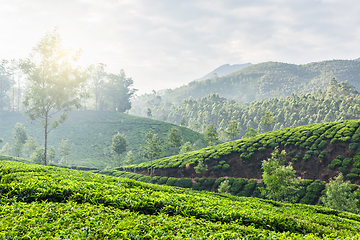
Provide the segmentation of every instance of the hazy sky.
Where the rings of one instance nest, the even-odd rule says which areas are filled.
[[[44,34],[58,26],[65,45],[76,49],[81,48],[83,52],[81,60],[83,64],[106,63],[108,72],[116,73],[123,68],[127,75],[134,79],[135,87],[139,89],[139,93],[180,86],[200,77],[223,64],[257,63],[268,61],[277,61],[300,64],[331,59],[354,59],[360,57],[360,0],[265,0],[255,1],[241,0],[147,0],[0,0],[0,59],[26,58],[32,48]]]

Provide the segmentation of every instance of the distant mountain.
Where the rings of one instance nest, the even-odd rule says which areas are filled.
[[[360,61],[360,58],[358,58],[354,60],[359,61]]]
[[[213,76],[215,75],[219,77],[221,77],[237,71],[242,69],[251,65],[251,63],[246,63],[244,64],[236,64],[232,65],[228,64],[225,64],[217,68],[204,76],[200,78],[195,80],[196,81],[206,80],[207,79],[215,77]]]

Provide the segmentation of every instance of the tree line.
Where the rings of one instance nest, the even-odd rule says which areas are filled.
[[[161,104],[160,100],[150,108],[153,118],[180,125],[182,124],[193,130],[204,133],[207,127],[211,124],[216,128],[219,133],[220,139],[225,140],[231,140],[235,138],[226,134],[227,128],[231,121],[237,121],[239,132],[236,138],[240,138],[245,137],[249,129],[265,132],[284,128],[311,124],[315,123],[328,122],[360,118],[360,94],[347,82],[338,83],[333,77],[330,81],[326,89],[306,94],[298,94],[294,91],[289,97],[264,99],[260,101],[254,101],[250,103],[243,103],[239,101],[231,100],[221,97],[217,94],[212,94],[208,96],[194,100],[190,98],[185,100],[179,106]],[[266,123],[264,117],[270,117],[268,121],[273,121],[273,124]],[[273,119],[268,115],[272,115]]]

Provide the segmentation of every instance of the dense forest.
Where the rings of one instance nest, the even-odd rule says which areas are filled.
[[[356,90],[360,90],[359,76],[360,68],[360,62],[352,60],[333,60],[327,61],[317,62],[299,65],[275,62],[268,62],[256,64],[250,66],[223,77],[215,77],[205,80],[199,82],[195,81],[181,87],[174,89],[169,89],[162,95],[156,93],[141,95],[132,100],[133,106],[129,113],[141,116],[146,116],[147,108],[152,108],[158,106],[166,107],[172,105],[178,105],[185,99],[191,98],[193,100],[217,93],[221,97],[231,100],[239,100],[243,102],[249,102],[276,97],[278,98],[290,96],[292,93],[305,94],[317,91],[319,89],[325,89],[329,82],[333,77],[339,82],[343,82],[347,80],[349,84],[353,85]]]
[[[230,139],[224,132],[226,129],[230,120],[234,120],[238,122],[240,131],[238,138],[244,137],[248,128],[258,129],[262,132],[293,126],[298,126],[310,124],[360,118],[360,96],[353,86],[346,82],[339,83],[333,78],[325,89],[311,93],[303,94],[293,93],[289,96],[284,98],[276,98],[264,99],[245,104],[239,101],[231,100],[221,97],[217,94],[213,94],[196,100],[191,99],[187,99],[177,106],[154,106],[151,110],[152,114],[155,118],[165,120],[172,123],[179,124],[182,120],[186,122],[187,127],[199,132],[203,132],[206,127],[211,124],[217,127],[223,140]],[[261,124],[261,119],[267,112],[271,113],[276,123],[269,128]]]

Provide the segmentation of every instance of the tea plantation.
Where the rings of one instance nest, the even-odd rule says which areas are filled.
[[[340,172],[342,172],[346,178],[354,183],[359,183],[360,175],[360,150],[359,146],[360,140],[360,120],[349,120],[345,121],[315,124],[297,127],[291,127],[258,135],[254,137],[250,137],[209,147],[196,151],[164,158],[153,161],[153,166],[155,175],[179,178],[184,177],[193,178],[210,177],[217,178],[225,176],[232,177],[252,178],[261,179],[261,166],[262,160],[269,158],[271,153],[276,146],[287,151],[287,162],[293,162],[294,169],[297,171],[297,175],[304,179],[321,180],[326,181]],[[124,167],[116,169],[147,175],[150,168],[150,162],[146,162],[139,164]],[[201,160],[208,166],[208,170],[201,174],[197,174],[194,169]]]
[[[130,179],[114,177],[62,168],[41,166],[33,164],[10,161],[0,161],[0,239],[148,239],[335,239],[360,239],[360,215],[314,206],[299,204],[288,204],[253,198],[238,197],[151,184],[135,181]]]

